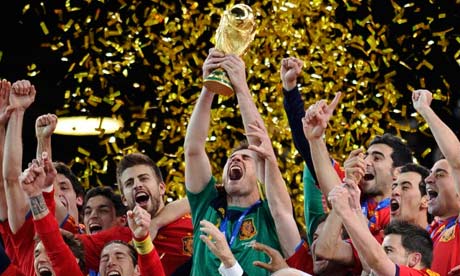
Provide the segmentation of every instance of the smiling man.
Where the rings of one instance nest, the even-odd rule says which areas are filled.
[[[428,212],[439,219],[436,220],[446,221],[453,217],[457,217],[460,211],[460,202],[455,187],[455,182],[451,167],[446,159],[441,159],[434,164],[429,175],[425,180],[427,184],[426,187],[427,193],[429,197],[428,206]]]
[[[83,219],[86,231],[89,234],[94,234],[103,230],[106,230],[115,226],[124,226],[126,223],[126,207],[122,204],[121,197],[115,193],[110,187],[94,187],[86,192],[83,208]]]
[[[349,157],[344,164],[347,178],[359,184],[363,194],[360,204],[361,210],[367,221],[368,228],[377,241],[381,243],[383,239],[383,230],[390,220],[390,205],[392,190],[392,185],[399,172],[399,167],[411,162],[412,158],[411,152],[407,145],[399,138],[387,133],[381,136],[376,136],[371,142],[365,155],[361,149],[352,151]],[[342,182],[331,164],[327,147],[323,137],[329,120],[338,102],[337,94],[333,101],[328,105],[326,101],[322,100],[309,107],[303,120],[304,133],[309,143],[313,164],[321,191],[326,195]],[[362,269],[358,256],[349,242],[337,240],[342,227],[341,220],[333,209],[328,217],[324,232],[329,234],[319,236],[316,246],[316,254],[322,258],[336,261],[349,266],[357,271]]]
[[[432,268],[442,275],[460,275],[460,254],[458,254],[458,247],[460,243],[460,225],[459,220],[460,206],[460,202],[458,194],[460,190],[460,142],[455,134],[436,114],[430,106],[432,99],[432,93],[426,90],[415,90],[412,96],[413,105],[416,110],[426,121],[441,151],[445,158],[436,162],[432,168],[430,176],[426,178],[427,188],[427,192],[429,196],[428,209],[431,214],[436,217],[429,229],[430,234],[434,244],[433,259],[433,263]]]
[[[53,268],[53,264],[48,255],[45,248],[43,242],[38,238],[34,250],[34,268],[36,276],[52,276],[57,275]],[[82,245],[71,233],[64,230],[61,230],[62,239],[65,244],[58,244],[61,246],[67,246],[70,250],[73,256],[67,253],[67,257],[71,258],[74,257],[82,273],[86,270],[84,260],[84,251]],[[61,264],[64,269],[69,269],[69,263],[71,260],[67,259],[66,262]],[[48,236],[52,234],[47,233]],[[62,251],[59,253],[62,254]],[[69,272],[69,270],[66,271]]]
[[[138,265],[137,253],[133,247],[127,243],[119,241],[114,241],[107,244],[102,251],[101,255],[99,273],[102,276],[140,276]]]
[[[127,214],[128,223],[133,235],[132,246],[125,242],[117,240],[107,243],[103,249],[101,255],[99,267],[100,276],[147,276],[151,275],[158,276],[166,276],[159,257],[152,242],[149,231],[151,220],[151,215],[144,209],[137,205],[133,210],[130,210]]]
[[[56,190],[55,194],[58,196],[59,200],[66,209],[69,216],[72,221],[67,223],[69,227],[63,226],[63,228],[72,232],[79,233],[83,233],[84,231],[83,225],[79,224],[79,210],[82,206],[85,193],[83,188],[80,182],[76,176],[71,170],[68,166],[60,162],[56,162],[54,166],[57,172],[54,185]],[[69,228],[71,227],[77,228],[74,230]]]

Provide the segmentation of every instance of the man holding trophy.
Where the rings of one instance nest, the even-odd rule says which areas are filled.
[[[187,194],[190,203],[194,228],[194,251],[192,275],[219,275],[218,268],[232,269],[238,263],[248,275],[269,275],[269,272],[253,265],[254,261],[270,262],[270,258],[262,252],[252,249],[252,244],[256,241],[266,244],[282,252],[285,258],[292,256],[301,241],[293,215],[290,198],[278,167],[277,160],[264,124],[250,93],[246,79],[245,64],[240,56],[254,36],[254,19],[250,7],[243,5],[236,5],[224,14],[225,19],[222,19],[217,34],[218,49],[212,49],[203,65],[203,77],[206,81],[192,114],[185,138],[185,174]],[[205,150],[205,145],[209,128],[212,103],[215,93],[221,93],[211,72],[222,68],[228,75],[228,82],[222,86],[231,87],[236,95],[249,145],[243,145],[233,151],[223,170],[222,181],[225,192],[220,194],[215,187],[216,181],[211,171],[210,163]],[[226,239],[234,257],[227,260],[221,260],[212,253],[205,243],[217,241],[210,235],[205,235],[203,219],[217,226]],[[261,198],[258,187],[258,179],[265,185],[266,201]],[[238,49],[236,53],[223,52],[231,49]],[[211,79],[212,84],[206,83]]]
[[[216,32],[215,39],[216,40],[215,49],[224,54],[233,54],[241,57],[245,52],[249,45],[253,41],[256,31],[256,26],[253,14],[251,9],[249,6],[242,4],[234,5],[230,10],[225,11],[222,17],[218,28]],[[209,90],[228,97],[234,93],[232,84],[225,70],[218,68],[211,72],[204,80],[204,86]]]

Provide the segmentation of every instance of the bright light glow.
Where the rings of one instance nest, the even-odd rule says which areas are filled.
[[[91,135],[110,134],[115,132],[123,126],[123,122],[113,118],[107,117],[96,117],[76,116],[71,117],[59,117],[55,132],[53,133],[64,135],[87,136]]]

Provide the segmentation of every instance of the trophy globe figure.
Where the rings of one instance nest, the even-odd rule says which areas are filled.
[[[256,30],[256,25],[252,9],[248,5],[242,4],[237,4],[229,9],[225,10],[215,34],[215,47],[217,50],[226,54],[234,54],[240,56],[244,54],[249,45],[253,41]],[[212,72],[204,81],[204,85],[208,90],[226,96],[231,96],[234,92],[231,82],[225,70],[218,68]]]

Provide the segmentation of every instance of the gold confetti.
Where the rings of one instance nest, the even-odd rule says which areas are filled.
[[[364,1],[263,1],[254,1],[252,7],[257,18],[258,32],[244,57],[247,69],[247,79],[258,108],[269,130],[282,172],[292,198],[297,221],[303,226],[302,162],[292,143],[291,133],[283,107],[283,100],[278,69],[282,58],[291,55],[299,57],[306,63],[299,81],[306,108],[320,99],[331,99],[339,90],[345,94],[326,132],[327,142],[334,158],[342,162],[351,150],[364,146],[376,135],[389,131],[405,136],[405,132],[429,131],[420,116],[412,116],[410,92],[421,87],[435,91],[434,98],[448,104],[452,85],[449,80],[435,73],[439,62],[434,59],[437,49],[454,56],[457,61],[460,57],[460,38],[454,35],[455,26],[444,26],[452,16],[446,9],[434,16],[414,2],[399,5],[394,1],[390,1],[394,16],[383,23],[375,18],[371,7]],[[24,14],[33,14],[43,33],[42,47],[49,49],[65,63],[66,77],[61,81],[65,105],[55,113],[63,115],[76,111],[101,114],[122,119],[125,123],[123,129],[114,134],[114,141],[110,143],[108,134],[100,134],[99,151],[90,151],[79,147],[72,163],[75,168],[82,167],[81,178],[86,186],[106,184],[102,179],[107,178],[123,154],[134,152],[144,152],[151,156],[166,173],[168,184],[166,198],[175,199],[185,195],[184,182],[183,140],[189,118],[202,86],[202,65],[213,40],[223,10],[236,1],[212,0],[203,5],[198,1],[117,1],[112,5],[101,5],[102,0],[73,2],[66,0],[64,9],[46,1],[39,9],[24,7]],[[232,147],[245,137],[235,98],[218,96],[213,107],[211,125],[207,146],[213,172],[218,177]],[[414,78],[406,83],[400,83],[400,73]],[[408,119],[416,120],[420,124],[415,127],[407,123]],[[438,3],[430,2],[426,5],[436,11]],[[43,65],[37,64],[31,72],[39,72]],[[337,9],[344,13],[340,17],[336,16]],[[49,22],[45,15],[55,15]],[[423,152],[420,156],[424,158],[428,153]],[[83,10],[93,14],[77,12]]]

